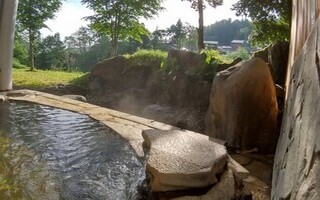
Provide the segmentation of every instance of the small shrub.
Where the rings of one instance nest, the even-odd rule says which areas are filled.
[[[201,76],[202,74],[204,80],[210,82],[212,82],[216,74],[217,68],[220,63],[213,61],[211,61],[211,63],[206,65],[201,73]]]
[[[159,68],[161,63],[165,60],[167,56],[167,52],[159,50],[146,50],[142,49],[130,55],[125,55],[126,58],[131,60],[132,65],[150,65],[150,66]]]
[[[26,66],[22,64],[21,64],[19,60],[15,58],[13,58],[13,64],[12,62],[13,68],[18,69],[25,69],[28,67]]]
[[[221,55],[219,51],[215,50],[203,50],[202,53],[204,53],[207,55],[206,62],[207,64],[199,75],[203,76],[203,79],[210,82],[214,79],[218,65],[227,63],[231,63],[233,61],[222,55]]]
[[[204,50],[200,53],[205,53],[207,55],[206,62],[207,64],[211,64],[211,62],[214,62],[218,64],[227,63],[229,63],[233,61],[231,60],[230,60],[224,56],[220,54],[220,52],[216,50],[211,50],[205,49],[207,50]]]
[[[225,54],[226,59],[230,60],[234,60],[238,58],[242,58],[244,60],[248,60],[250,58],[250,54],[249,53],[245,48],[241,47],[239,48],[234,52],[227,53],[226,56]]]
[[[178,65],[176,59],[174,58],[172,59],[166,59],[161,65],[160,69],[166,72],[167,73],[177,72],[180,67],[180,65]]]

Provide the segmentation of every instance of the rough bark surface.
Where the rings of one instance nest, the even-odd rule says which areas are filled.
[[[319,47],[320,41],[319,34],[320,36],[320,22],[318,21],[316,26],[309,37],[296,60],[291,70],[287,102],[280,136],[276,152],[273,172],[272,195],[272,199],[297,199],[301,200],[306,199],[320,199],[320,116],[320,108],[319,104],[320,100],[320,65],[319,61],[320,51]]]

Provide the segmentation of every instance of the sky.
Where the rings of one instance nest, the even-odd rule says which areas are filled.
[[[79,2],[82,0],[66,0],[60,10],[56,15],[56,19],[47,21],[46,24],[50,29],[41,30],[43,36],[50,35],[59,32],[62,39],[66,36],[68,36],[75,32],[82,26],[85,26],[89,23],[82,18],[86,16],[89,16],[94,13]],[[195,10],[190,7],[190,2],[178,0],[165,0],[163,4],[165,10],[160,12],[155,18],[150,20],[141,19],[141,22],[144,23],[148,30],[152,32],[157,29],[164,29],[169,27],[173,24],[175,24],[180,18],[183,23],[188,23],[194,26],[198,26],[198,14]],[[208,6],[204,12],[204,25],[209,25],[214,23],[219,20],[231,18],[232,20],[237,19],[235,12],[230,10],[233,4],[237,2],[237,0],[224,0],[224,4],[214,9],[214,8]]]

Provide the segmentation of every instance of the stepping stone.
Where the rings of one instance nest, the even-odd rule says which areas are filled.
[[[214,184],[218,182],[217,177],[225,171],[228,157],[227,152],[224,146],[209,140],[207,136],[189,131],[173,130],[166,131],[156,130],[145,130],[142,134],[144,141],[143,145],[149,152],[145,153],[149,156],[147,160],[147,173],[151,178],[151,188],[153,192],[160,192],[182,190],[193,188],[199,188]]]

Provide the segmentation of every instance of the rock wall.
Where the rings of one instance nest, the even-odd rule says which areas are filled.
[[[149,77],[158,66],[154,66],[144,65],[139,64],[139,65],[131,63],[129,59],[127,59],[123,56],[119,56],[108,59],[96,64],[91,71],[91,75],[103,81],[106,85],[114,88],[119,90],[123,90],[131,88],[143,88],[146,84]]]
[[[176,65],[178,68],[177,70],[184,73],[193,74],[200,72],[204,67],[206,64],[205,59],[206,61],[206,55],[205,53],[199,54],[188,51],[180,50],[170,50],[168,54],[167,62],[168,60],[170,64]]]
[[[272,199],[297,199],[301,200],[306,199],[320,199],[320,107],[320,46],[320,22],[318,21],[316,26],[312,32],[296,60],[291,70],[287,102],[283,119],[283,122],[276,153],[273,172],[272,195]]]
[[[95,65],[91,72],[91,80],[88,101],[103,106],[156,120],[186,129],[200,132],[204,132],[204,116],[207,108],[211,85],[211,82],[205,81],[203,77],[197,73],[205,67],[205,55],[184,51],[173,50],[169,52],[166,63],[175,65],[171,67],[179,66],[177,70],[173,70],[169,73],[160,69],[160,63],[136,63],[122,56],[120,56],[105,60]],[[168,107],[172,108],[168,113]],[[149,108],[157,108],[154,110]]]
[[[274,82],[279,85],[283,87],[285,83],[286,74],[288,61],[289,47],[289,43],[287,42],[275,42],[277,43],[271,45],[260,51],[254,53],[253,57],[257,57],[262,59],[266,62],[267,62],[270,68]]]

